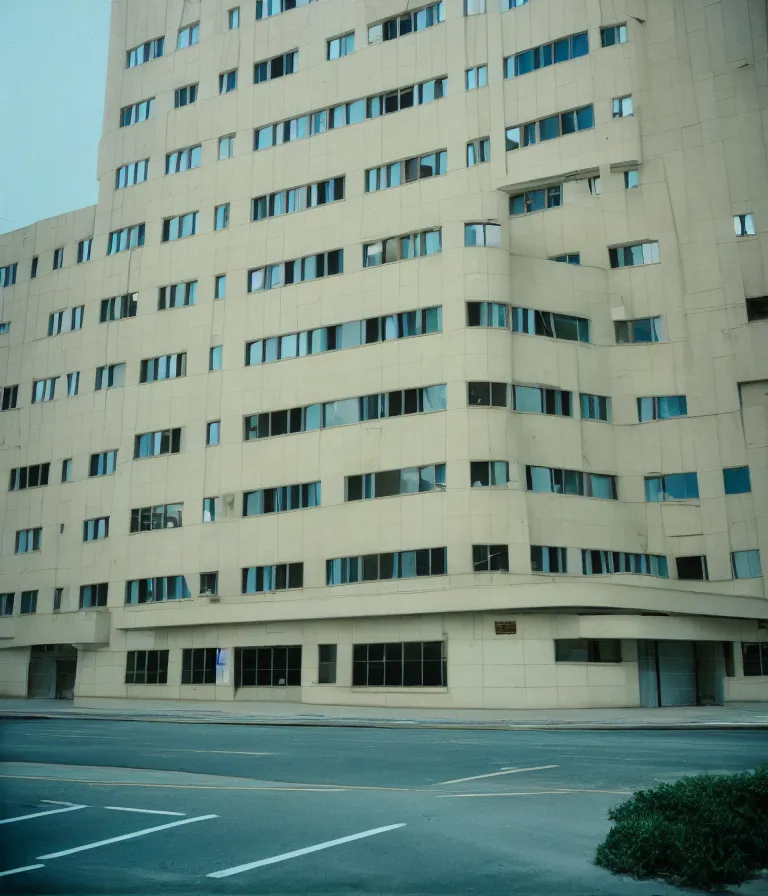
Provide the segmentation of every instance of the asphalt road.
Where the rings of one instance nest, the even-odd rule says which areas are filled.
[[[96,721],[38,720],[0,723],[0,891],[13,893],[456,894],[518,894],[550,896],[680,893],[668,886],[613,877],[592,864],[593,851],[609,827],[605,812],[635,789],[694,773],[744,770],[768,761],[768,731],[476,731],[304,728]],[[740,888],[743,896],[767,892],[766,880]]]

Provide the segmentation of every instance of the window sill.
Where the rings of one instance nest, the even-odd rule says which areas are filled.
[[[402,687],[398,686],[351,686],[351,693],[376,693],[393,694],[448,693],[448,686],[406,686]]]

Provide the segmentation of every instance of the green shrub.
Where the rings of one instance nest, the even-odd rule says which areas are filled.
[[[614,824],[606,839],[597,849],[595,863],[616,874],[626,874],[638,879],[662,878],[674,885],[713,890],[746,882],[768,867],[768,766],[751,773],[686,777],[675,783],[637,792],[626,802],[610,810],[609,818]]]

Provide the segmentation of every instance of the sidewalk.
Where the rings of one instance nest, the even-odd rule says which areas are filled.
[[[76,705],[69,701],[49,700],[0,699],[0,718],[61,718],[81,720],[200,722],[217,724],[397,728],[406,727],[504,730],[525,729],[611,730],[654,729],[768,729],[768,703],[731,703],[726,706],[704,707],[683,707],[656,709],[636,708],[533,710],[409,709],[375,707],[323,706],[294,703],[263,702],[235,703],[118,700],[100,701],[100,706]]]

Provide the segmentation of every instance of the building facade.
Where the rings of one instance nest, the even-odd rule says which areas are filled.
[[[422,6],[387,0],[113,0],[97,205],[0,236],[0,475],[3,531],[0,555],[0,694],[74,697],[85,706],[129,698],[497,708],[674,705],[768,698],[768,277],[767,54],[765,2],[751,0],[446,0]]]

